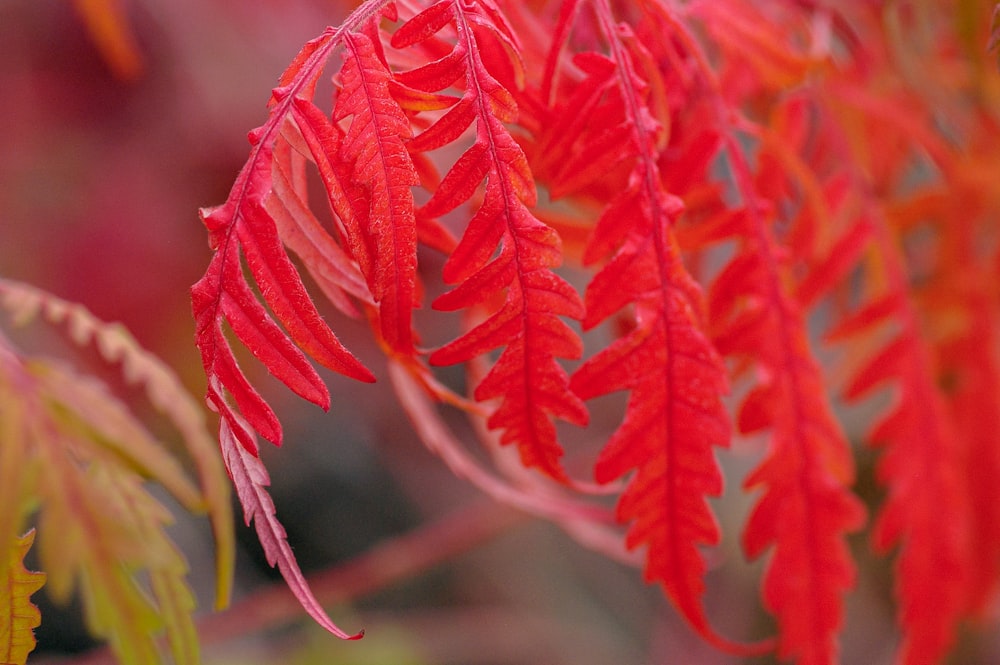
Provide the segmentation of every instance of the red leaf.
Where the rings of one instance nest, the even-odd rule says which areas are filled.
[[[877,469],[879,481],[887,487],[888,495],[874,528],[873,545],[882,553],[899,546],[896,568],[896,592],[900,602],[899,619],[905,634],[899,658],[902,663],[938,663],[955,640],[957,628],[973,594],[971,562],[972,519],[959,472],[961,461],[957,432],[936,382],[931,353],[921,335],[916,312],[908,294],[907,280],[899,250],[883,226],[876,235],[876,248],[887,271],[888,293],[862,308],[848,327],[855,333],[866,332],[890,318],[898,330],[884,347],[860,369],[846,391],[852,399],[883,383],[892,383],[897,395],[888,411],[868,435],[871,442],[884,450]]]
[[[436,91],[463,77],[466,93],[449,112],[410,142],[411,150],[430,149],[454,140],[475,122],[476,142],[457,159],[420,213],[427,216],[438,216],[468,202],[486,179],[484,198],[443,270],[446,281],[460,285],[434,302],[435,309],[469,309],[504,295],[503,304],[483,322],[430,356],[433,365],[462,362],[504,346],[504,351],[473,393],[478,400],[501,399],[488,421],[489,428],[502,430],[501,443],[517,443],[523,463],[562,481],[567,478],[558,461],[563,452],[557,441],[552,416],[583,426],[589,417],[581,401],[569,391],[567,375],[555,358],[579,358],[583,348],[577,336],[558,317],[580,318],[583,306],[574,290],[551,271],[561,260],[558,234],[531,214],[528,208],[535,204],[534,180],[523,153],[501,121],[515,119],[517,111],[511,95],[484,66],[470,22],[481,25],[507,43],[513,43],[507,24],[496,24],[503,15],[487,5],[471,7],[450,1],[439,3],[413,19],[418,25],[402,27],[399,43],[416,44],[454,22],[459,37],[452,51],[438,62],[447,64],[449,75],[440,78],[437,67],[426,66],[398,77],[409,85],[428,91]],[[452,68],[461,63],[462,71],[458,77]]]
[[[191,288],[196,325],[196,340],[209,381],[208,398],[213,407],[228,419],[234,415],[221,390],[228,389],[253,427],[273,443],[281,443],[281,429],[276,417],[240,370],[222,331],[222,321],[227,321],[236,335],[270,372],[301,396],[327,409],[329,402],[328,391],[301,349],[332,369],[361,380],[371,381],[374,377],[340,343],[319,314],[282,245],[275,222],[264,206],[272,185],[273,144],[299,90],[310,90],[335,39],[330,31],[304,47],[303,55],[294,66],[296,73],[286,87],[276,92],[268,123],[250,134],[254,142],[250,156],[223,205],[201,212],[216,252],[205,275]],[[283,331],[254,295],[241,269],[241,250],[264,298],[285,329]],[[255,450],[249,441],[244,440],[248,450]]]
[[[645,104],[642,82],[635,73],[607,3],[600,2],[598,16],[618,74],[616,79],[633,149],[627,156],[632,168],[627,189],[606,205],[585,255],[589,262],[612,255],[587,288],[585,328],[594,326],[631,302],[635,308],[635,328],[582,365],[572,377],[571,388],[584,399],[620,390],[631,390],[624,419],[601,453],[595,467],[595,478],[604,484],[635,470],[617,506],[619,521],[631,523],[626,544],[631,548],[647,545],[645,577],[662,584],[671,600],[699,635],[723,649],[746,654],[761,648],[734,644],[715,633],[706,616],[703,601],[706,566],[700,547],[718,544],[721,535],[706,498],[721,494],[722,480],[712,447],[729,445],[729,423],[721,398],[728,390],[725,369],[700,326],[702,292],[684,268],[672,230],[673,217],[681,211],[677,201],[661,189],[655,154],[655,127],[639,119]],[[601,131],[594,140],[603,146]]]
[[[315,220],[299,197],[302,180],[293,175],[307,156],[317,165],[333,210],[345,227],[355,220],[355,185],[346,178],[347,171],[334,151],[341,146],[332,125],[309,101],[327,58],[341,40],[355,44],[348,34],[379,11],[384,1],[368,0],[338,30],[331,29],[305,46],[282,77],[281,86],[272,92],[268,122],[250,133],[251,152],[224,205],[201,211],[215,254],[205,274],[192,288],[192,303],[196,324],[196,339],[208,380],[207,399],[221,415],[220,444],[248,522],[255,519],[259,538],[271,565],[277,564],[296,597],[321,626],[340,637],[353,639],[333,624],[310,593],[274,513],[274,506],[264,488],[269,480],[259,457],[255,431],[279,445],[282,429],[275,414],[242,373],[222,328],[227,321],[234,333],[273,375],[302,397],[327,408],[330,394],[302,350],[329,368],[360,380],[373,381],[375,377],[343,346],[323,320],[284,248],[285,242],[309,261],[321,257],[329,263],[324,271],[317,266],[309,266],[333,301],[346,310],[346,292],[364,296],[353,264]],[[242,256],[271,312],[258,300],[244,274]],[[383,279],[376,281],[378,298],[389,300]],[[232,408],[224,392],[230,392],[238,408]],[[363,116],[359,102],[353,114]],[[362,179],[370,187],[376,178]],[[289,145],[299,151],[294,158]]]
[[[727,144],[747,206],[747,214],[732,218],[726,227],[742,239],[735,255],[713,285],[711,310],[720,351],[758,364],[759,384],[750,392],[740,410],[740,427],[753,432],[769,426],[772,435],[763,462],[745,479],[746,488],[764,487],[764,493],[752,511],[744,532],[744,547],[749,558],[756,558],[773,545],[773,553],[765,575],[763,591],[765,606],[777,616],[780,626],[778,655],[802,664],[825,665],[836,660],[836,637],[842,621],[844,592],[856,582],[854,565],[846,545],[846,534],[862,527],[866,515],[862,504],[849,490],[854,474],[850,447],[826,401],[823,377],[813,358],[799,304],[785,292],[789,269],[750,183],[746,161],[734,139]]]
[[[351,176],[355,184],[364,190],[368,208],[359,212],[364,216],[347,228],[348,234],[358,237],[372,250],[372,265],[362,262],[361,266],[372,294],[378,304],[382,335],[391,348],[407,355],[414,354],[411,318],[416,297],[417,233],[411,187],[420,182],[403,141],[410,136],[409,121],[389,92],[390,73],[377,55],[371,40],[363,34],[347,34],[345,38],[344,65],[341,71],[342,88],[337,96],[333,117],[337,120],[353,117],[341,148],[341,157],[353,166]]]
[[[627,546],[648,545],[646,579],[662,583],[673,602],[698,631],[716,644],[724,641],[714,635],[701,606],[706,568],[699,546],[718,544],[721,534],[705,497],[720,495],[723,482],[711,448],[728,445],[730,425],[720,397],[728,391],[724,366],[696,322],[701,292],[683,268],[677,249],[668,236],[665,221],[645,219],[642,210],[656,210],[638,205],[633,191],[622,194],[636,204],[620,217],[602,217],[610,224],[632,220],[633,232],[613,258],[595,278],[587,290],[588,326],[601,320],[589,314],[596,305],[606,317],[615,311],[602,303],[612,291],[636,302],[636,328],[586,362],[572,377],[571,388],[584,400],[619,390],[631,390],[623,422],[600,453],[595,469],[596,481],[606,483],[637,469],[618,505],[618,519],[630,523]],[[651,214],[665,216],[663,209]],[[649,227],[659,225],[659,234]]]

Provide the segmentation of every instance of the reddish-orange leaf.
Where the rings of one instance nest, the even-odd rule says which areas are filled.
[[[129,25],[125,10],[120,0],[74,0],[73,4],[87,28],[91,38],[107,63],[116,76],[126,80],[132,80],[141,75],[144,67],[143,58]]]
[[[890,294],[878,299],[868,309],[884,313],[892,302],[891,319],[899,329],[879,352],[865,363],[848,386],[847,397],[856,399],[887,383],[893,386],[895,395],[891,407],[873,427],[867,438],[884,451],[878,465],[878,480],[887,487],[888,495],[877,520],[873,536],[874,547],[884,553],[897,546],[899,550],[896,566],[896,592],[900,602],[899,617],[905,635],[899,661],[908,665],[938,663],[955,640],[958,623],[965,612],[971,596],[971,519],[960,477],[961,459],[956,430],[941,394],[937,390],[931,354],[921,337],[913,305],[906,296],[905,276],[898,252],[884,228],[876,236],[877,246],[887,271]],[[882,323],[879,317],[869,317],[869,329]]]
[[[758,385],[749,393],[740,409],[740,428],[747,433],[770,428],[771,434],[765,459],[746,479],[745,486],[764,490],[746,525],[742,542],[749,558],[756,558],[773,547],[763,586],[764,604],[777,616],[781,630],[778,639],[778,655],[804,665],[826,665],[837,660],[837,635],[843,619],[843,594],[855,583],[855,568],[846,544],[846,534],[863,526],[865,515],[862,503],[849,491],[854,475],[850,447],[827,402],[822,375],[812,355],[800,306],[786,291],[788,269],[756,197],[743,152],[733,140],[726,144],[735,166],[737,182],[749,204],[747,214],[731,218],[728,228],[743,238],[738,251],[713,284],[711,315],[720,352],[758,364]]]

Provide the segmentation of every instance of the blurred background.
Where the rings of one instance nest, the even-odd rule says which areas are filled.
[[[0,276],[26,281],[84,305],[106,321],[122,321],[142,343],[175,368],[195,395],[204,394],[203,376],[194,344],[188,292],[211,257],[196,210],[223,202],[248,152],[246,133],[264,121],[270,88],[302,44],[345,16],[348,3],[314,0],[131,0],[120,2],[135,52],[103,53],[78,4],[61,0],[0,0]],[[495,506],[449,472],[419,444],[384,384],[365,389],[328,375],[335,405],[327,415],[278,391],[268,394],[287,428],[285,448],[263,451],[274,481],[273,496],[299,560],[307,573],[352,572],[339,566],[401,534],[430,534],[432,544],[447,544],[445,562],[428,561],[423,570],[373,590],[361,583],[353,601],[331,609],[345,630],[368,629],[361,643],[341,643],[293,612],[293,617],[236,627],[223,616],[204,619],[207,664],[318,663],[419,665],[702,665],[774,662],[768,659],[740,660],[705,646],[680,623],[657,589],[645,586],[639,572],[584,549],[558,529]],[[750,499],[735,497],[718,504],[727,542],[715,556],[707,601],[710,615],[721,633],[738,640],[767,635],[771,624],[760,610],[755,588],[761,567],[742,564],[736,537]],[[889,664],[895,646],[887,562],[869,559],[862,535],[852,541],[861,562],[861,589],[850,598],[843,663]],[[54,608],[39,595],[44,617],[32,663],[106,663],[81,624],[79,604]],[[238,524],[237,604],[267,603],[283,585],[263,561],[254,532]],[[212,547],[207,525],[176,510],[178,522],[172,533],[189,559],[200,608],[211,608]],[[358,323],[336,319],[335,330],[372,368],[382,370]],[[954,663],[1000,663],[996,644],[981,636],[970,638]],[[733,489],[760,451],[752,443],[722,457]],[[874,493],[864,458],[860,492]],[[350,586],[350,576],[333,580]]]

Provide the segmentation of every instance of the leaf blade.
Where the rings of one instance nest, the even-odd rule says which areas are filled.
[[[220,441],[223,447],[223,456],[244,510],[244,517],[247,527],[253,522],[269,565],[278,567],[289,588],[310,616],[327,631],[343,639],[353,640],[363,637],[364,630],[352,635],[339,628],[329,617],[311,592],[288,543],[285,531],[276,517],[274,505],[266,489],[270,482],[270,478],[260,458],[248,452],[230,428],[229,421],[222,419],[220,427]],[[237,421],[242,427],[249,427]]]
[[[30,596],[42,588],[46,580],[46,574],[27,570],[24,565],[23,560],[34,541],[35,531],[32,529],[25,534],[16,538],[14,547],[7,551],[3,569],[4,574],[0,584],[0,662],[11,665],[25,665],[29,655],[36,645],[33,629],[41,624],[41,615],[38,609],[30,600]]]

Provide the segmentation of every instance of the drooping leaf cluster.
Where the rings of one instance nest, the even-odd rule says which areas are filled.
[[[281,444],[278,417],[238,365],[226,328],[274,375],[300,396],[325,408],[331,397],[309,359],[362,382],[375,376],[342,345],[307,290],[303,271],[338,312],[367,320],[417,434],[456,471],[492,495],[557,522],[589,545],[627,560],[626,550],[640,550],[645,572],[703,638],[734,654],[776,650],[786,662],[835,663],[845,597],[858,576],[846,538],[866,525],[866,508],[853,492],[855,450],[834,407],[886,392],[892,397],[863,433],[879,454],[878,479],[887,494],[874,519],[872,545],[894,558],[903,663],[939,663],[953,643],[959,623],[986,611],[1000,582],[999,328],[997,215],[1000,193],[988,174],[997,172],[1000,83],[987,55],[991,3],[967,1],[959,13],[932,1],[880,7],[878,3],[563,0],[559,2],[368,0],[343,23],[305,45],[273,90],[266,123],[250,133],[251,154],[223,205],[202,211],[216,255],[193,291],[198,344],[208,379],[208,402],[220,414],[223,457],[270,561],[277,564],[310,614],[342,638],[306,588],[268,496],[256,436]],[[743,484],[756,500],[741,537],[747,558],[769,557],[760,592],[779,629],[775,639],[744,645],[717,634],[704,606],[707,564],[703,551],[723,538],[708,500],[724,492],[716,451],[753,436],[766,440],[765,452]],[[620,424],[593,458],[559,442],[565,424],[588,427],[588,401],[617,391],[627,393]],[[430,400],[467,411],[496,465],[483,465],[451,434]],[[449,342],[426,349],[412,313],[416,307],[461,314]],[[470,394],[458,396],[440,382],[435,366],[466,367]],[[327,65],[335,67],[333,105],[324,112],[313,95]],[[446,256],[439,275],[428,275],[419,258],[432,250]],[[613,517],[593,495],[619,493]],[[981,16],[973,26],[957,16]]]

